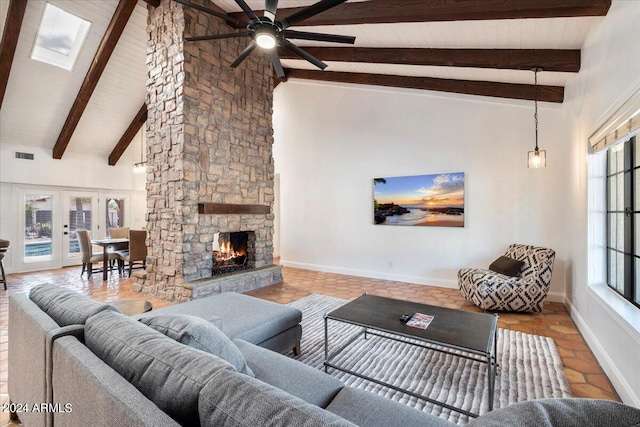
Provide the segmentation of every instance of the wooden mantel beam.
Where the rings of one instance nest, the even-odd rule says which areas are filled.
[[[434,66],[439,66],[530,70],[534,67],[542,67],[544,71],[571,72],[578,72],[580,68],[580,50],[524,49],[442,49],[420,48],[376,48],[354,47],[304,47],[305,51],[323,61],[374,63]],[[278,53],[282,59],[301,59],[286,50],[280,49]]]
[[[115,12],[99,46],[94,58],[74,102],[53,149],[53,158],[57,159],[61,159],[80,120],[106,66],[131,15],[137,3],[137,0],[120,0]]]
[[[453,93],[477,95],[504,98],[534,100],[535,90],[534,85],[478,81],[444,79],[424,77],[415,77],[392,75],[357,73],[317,71],[294,69],[285,69],[287,79],[297,78],[302,79],[360,84],[439,91]],[[547,102],[562,103],[564,96],[564,88],[556,86],[546,86],[538,85],[538,100]]]
[[[0,108],[1,108],[6,90],[17,44],[27,4],[27,0],[10,0],[9,6],[5,22],[4,29],[0,43]]]
[[[116,165],[116,164],[122,155],[126,150],[144,123],[146,122],[148,113],[146,104],[143,104],[142,106],[110,154],[108,164],[112,166]]]
[[[486,20],[596,16],[605,16],[611,5],[611,0],[485,0],[481,1],[475,0],[372,0],[368,1],[344,3],[301,22],[296,26],[370,24],[375,23],[426,22],[468,20]],[[277,19],[281,20],[303,8],[282,8],[278,9]],[[230,16],[240,19],[247,19],[243,13],[231,13]],[[263,11],[256,11],[258,16],[262,16]]]

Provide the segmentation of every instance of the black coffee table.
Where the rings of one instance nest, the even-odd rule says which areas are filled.
[[[324,316],[325,338],[325,372],[330,367],[412,396],[473,417],[480,415],[447,404],[339,366],[330,361],[361,336],[374,335],[480,362],[487,364],[487,385],[489,393],[489,411],[493,409],[495,382],[497,374],[497,315],[471,312],[370,295],[365,294]],[[338,321],[363,327],[361,331],[335,351],[329,354],[328,320]],[[435,316],[425,330],[408,326],[399,320],[402,315],[420,313]],[[410,342],[403,338],[421,341],[420,343]],[[448,351],[447,349],[464,353]],[[377,332],[387,333],[382,335]]]

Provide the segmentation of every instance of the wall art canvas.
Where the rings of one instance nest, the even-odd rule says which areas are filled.
[[[374,223],[378,225],[464,227],[464,172],[439,174],[378,178],[374,178]]]

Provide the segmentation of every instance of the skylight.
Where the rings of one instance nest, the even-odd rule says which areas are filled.
[[[91,23],[48,3],[47,2],[44,12],[38,31],[31,58],[43,62],[68,70],[72,69],[89,30]]]

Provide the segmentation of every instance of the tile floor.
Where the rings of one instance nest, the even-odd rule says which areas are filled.
[[[318,272],[284,267],[283,272],[285,282],[249,292],[254,296],[282,303],[289,303],[312,293],[316,293],[348,299],[353,299],[365,292],[377,295],[473,311],[481,311],[463,298],[457,289],[450,289]],[[499,327],[551,337],[555,340],[565,368],[565,372],[574,397],[584,397],[620,400],[562,303],[546,303],[544,311],[539,314],[511,313],[500,313]],[[8,367],[8,295],[27,292],[34,286],[41,283],[61,284],[98,300],[106,302],[123,299],[146,299],[153,303],[154,309],[172,304],[165,301],[141,295],[132,291],[133,279],[119,277],[117,273],[112,274],[107,282],[101,281],[101,274],[95,274],[89,279],[79,277],[80,266],[32,273],[8,275],[9,291],[0,290],[0,404],[8,401],[7,381]],[[10,425],[8,413],[0,412],[0,426]]]

